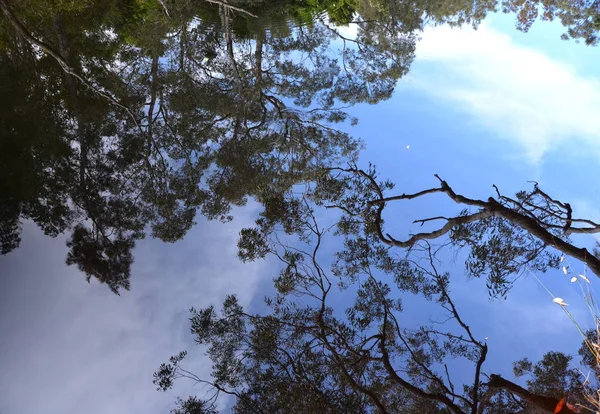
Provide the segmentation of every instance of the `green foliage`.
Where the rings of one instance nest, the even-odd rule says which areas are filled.
[[[561,398],[567,392],[576,396],[583,397],[582,392],[582,385],[580,373],[571,366],[572,357],[558,352],[548,352],[534,365],[527,359],[525,359],[515,362],[514,372],[516,377],[520,377],[528,373],[531,377],[527,381],[528,388],[533,392],[540,394]]]
[[[450,236],[454,244],[462,248],[468,246],[470,250],[469,255],[465,263],[468,274],[474,277],[486,276],[487,280],[487,286],[492,296],[506,297],[515,279],[521,273],[526,271],[539,272],[545,272],[550,268],[559,268],[559,256],[548,252],[545,244],[523,228],[517,226],[500,217],[490,217],[475,223],[471,223],[454,228]]]
[[[192,396],[186,400],[178,399],[176,408],[171,411],[171,414],[217,414],[218,412],[212,403],[205,401],[200,400]]]
[[[67,202],[68,174],[68,165],[67,160],[73,152],[64,136],[67,131],[66,120],[61,117],[57,96],[45,93],[51,88],[52,80],[41,78],[43,68],[39,66],[25,52],[11,54],[0,51],[0,227],[0,244],[3,255],[19,246],[20,221],[21,217],[29,218],[37,222],[47,235],[56,236],[67,228],[72,218]]]
[[[157,387],[159,389],[164,391],[172,387],[176,368],[187,355],[187,351],[183,351],[176,355],[171,357],[169,364],[164,363],[160,366],[158,371],[154,374],[154,378],[153,382]]]
[[[131,251],[135,245],[134,238],[119,234],[111,239],[100,231],[92,231],[78,224],[73,230],[72,235],[67,244],[70,249],[66,261],[67,265],[76,264],[81,272],[85,273],[88,281],[93,277],[102,283],[106,283],[113,292],[118,294],[120,288],[128,290],[130,286],[129,282],[130,270],[133,259]]]
[[[345,273],[337,263],[335,276],[319,265],[319,248],[324,242],[324,233],[319,228],[310,209],[304,212],[302,239],[314,249],[284,243],[274,234],[271,239],[271,251],[282,261],[282,268],[275,280],[276,296],[266,299],[267,312],[249,313],[242,308],[234,296],[227,296],[219,313],[211,306],[201,310],[192,309],[191,330],[198,344],[204,345],[213,364],[211,378],[197,378],[180,366],[181,354],[159,368],[154,380],[162,390],[172,388],[174,379],[185,377],[207,384],[209,401],[216,400],[222,392],[236,397],[233,412],[244,413],[256,412],[293,413],[315,412],[338,413],[392,412],[403,413],[470,413],[475,410],[484,414],[515,412],[525,409],[535,413],[540,407],[517,399],[508,389],[495,387],[484,372],[488,348],[461,316],[450,294],[450,274],[438,272],[431,245],[426,243],[395,264],[403,268],[404,278],[389,278],[396,265],[383,266],[369,256],[351,252],[341,253],[343,257],[352,258],[347,265],[352,273]],[[525,384],[531,393],[559,399],[568,394],[571,403],[584,403],[578,372],[571,366],[571,357],[551,351],[539,362],[534,364],[525,359],[515,363],[515,376],[530,375]],[[405,328],[406,316],[402,315],[402,297],[416,293],[440,308],[444,322]],[[469,364],[474,371],[474,383],[454,384],[449,362],[459,362],[463,375]],[[350,302],[345,309],[335,309],[336,305]],[[344,294],[344,303],[338,300]]]
[[[331,22],[338,24],[345,25],[353,21],[355,15],[356,15],[360,2],[359,0],[343,0],[339,1],[317,0],[308,0],[307,2],[310,8],[316,10],[322,10],[326,12]]]
[[[108,284],[113,291],[128,287],[133,246],[149,226],[152,236],[171,243],[181,239],[194,224],[197,211],[210,219],[231,220],[231,206],[245,204],[251,197],[266,207],[261,216],[267,226],[282,224],[286,232],[296,232],[298,203],[288,198],[296,184],[312,182],[325,167],[356,157],[359,141],[332,126],[352,119],[338,105],[387,99],[398,77],[405,73],[412,58],[412,40],[394,51],[365,43],[363,51],[346,56],[346,70],[328,48],[339,35],[323,22],[278,36],[259,26],[253,36],[238,36],[234,28],[240,16],[221,6],[219,19],[196,20],[196,16],[216,8],[203,4],[196,6],[174,0],[165,3],[170,15],[156,1],[102,2],[89,1],[75,6],[65,3],[50,5],[23,3],[11,9],[15,16],[55,57],[36,52],[5,19],[0,22],[3,51],[3,108],[19,108],[2,118],[2,182],[1,238],[3,254],[18,247],[21,219],[32,219],[50,236],[70,231],[68,264],[75,264],[87,275]],[[289,1],[276,4],[281,13],[291,8]],[[67,66],[77,75],[67,74],[60,65]]]
[[[269,250],[269,248],[261,231],[254,228],[246,228],[241,230],[238,245],[238,257],[243,261],[253,261],[257,259],[265,257]]]
[[[527,32],[537,19],[548,21],[558,20],[567,30],[562,36],[563,39],[574,39],[577,41],[582,40],[588,45],[596,45],[598,42],[598,32],[600,29],[600,15],[596,2],[592,1],[575,1],[561,0],[557,1],[539,0],[528,0],[524,1],[508,0],[504,0],[500,3],[504,13],[514,13],[517,17],[517,23],[516,27],[520,30]]]
[[[550,351],[543,355],[542,359],[534,364],[526,358],[515,362],[513,369],[516,377],[527,376],[526,384],[530,391],[537,394],[554,397],[559,399],[568,396],[570,404],[589,407],[589,402],[585,396],[596,394],[591,382],[596,383],[594,374],[596,363],[591,363],[583,358],[579,367],[575,366],[572,361],[573,357],[560,352]],[[584,377],[588,378],[587,384]]]

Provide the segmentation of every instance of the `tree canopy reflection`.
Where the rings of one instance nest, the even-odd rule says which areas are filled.
[[[224,1],[145,0],[21,1],[0,0],[0,100],[0,249],[5,255],[19,246],[22,220],[31,219],[49,236],[69,233],[67,263],[76,265],[88,276],[107,284],[115,293],[128,288],[134,243],[147,233],[167,242],[179,241],[193,225],[197,212],[211,219],[229,220],[231,208],[255,198],[269,214],[286,215],[286,196],[295,184],[310,182],[321,169],[355,159],[360,142],[343,131],[343,125],[355,122],[345,110],[356,103],[374,103],[390,97],[399,78],[406,74],[412,61],[419,31],[429,24],[477,24],[491,11],[517,12],[518,27],[526,31],[538,16],[536,2],[415,0],[411,2],[390,0]],[[571,37],[595,43],[597,11],[572,5],[565,8],[543,3],[541,19],[561,19]]]
[[[406,73],[413,57],[415,36],[399,22],[357,23],[357,37],[344,37],[321,3],[297,7],[290,2],[256,6],[247,13],[265,12],[276,31],[227,5],[192,4],[184,1],[156,2],[28,2],[11,4],[1,1],[4,18],[0,27],[2,109],[1,170],[1,238],[3,255],[19,246],[22,219],[31,219],[50,236],[69,232],[67,264],[75,264],[88,276],[107,284],[115,293],[128,288],[134,242],[145,236],[147,227],[153,236],[170,243],[181,239],[192,226],[198,211],[211,219],[229,220],[231,206],[245,204],[250,196],[262,203],[269,212],[282,214],[283,195],[295,184],[310,180],[314,173],[325,166],[355,157],[359,143],[335,125],[353,121],[342,108],[361,102],[374,103],[390,97],[397,79]]]

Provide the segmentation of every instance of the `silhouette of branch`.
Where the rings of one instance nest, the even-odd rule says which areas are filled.
[[[512,208],[506,205],[507,201],[515,202],[517,201],[500,196],[500,201],[490,196],[487,200],[473,199],[457,193],[439,176],[435,174],[440,183],[440,187],[427,189],[413,194],[404,194],[385,198],[378,182],[369,173],[355,167],[345,169],[337,168],[336,170],[356,175],[365,178],[379,197],[368,202],[368,207],[376,207],[375,214],[375,229],[380,240],[387,245],[405,248],[412,248],[418,241],[436,239],[445,235],[457,226],[480,221],[492,217],[499,217],[525,230],[548,246],[553,247],[564,254],[579,260],[587,264],[592,272],[600,277],[600,260],[585,248],[577,247],[568,240],[564,240],[549,231],[551,229],[561,229],[565,227],[545,222],[529,212],[521,212],[519,208]],[[431,193],[442,193],[459,205],[476,207],[480,210],[475,213],[446,218],[446,223],[439,229],[429,232],[415,234],[404,240],[399,240],[384,232],[382,227],[383,223],[382,214],[386,204],[391,201],[415,199]],[[553,199],[536,186],[533,193],[539,195],[543,198],[566,210],[566,217],[560,217],[555,213],[551,213],[554,218],[559,218],[574,223],[581,222],[594,227],[582,228],[568,227],[568,233],[600,233],[600,225],[588,220],[574,219],[570,217],[568,204]],[[415,223],[430,221],[441,217],[428,219],[416,220]]]
[[[549,413],[570,414],[577,414],[581,412],[575,407],[568,403],[564,403],[560,409],[557,409],[561,400],[551,397],[531,393],[517,384],[505,379],[499,375],[493,374],[490,376],[490,380],[486,385],[491,389],[502,389],[518,397],[522,400],[539,408]]]
[[[258,16],[242,8],[241,8],[231,5],[225,1],[215,0],[203,0],[209,3],[216,4],[225,7],[225,8],[241,12],[255,18],[258,18]]]

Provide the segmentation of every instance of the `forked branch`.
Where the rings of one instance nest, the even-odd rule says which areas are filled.
[[[345,169],[335,169],[344,173],[353,174],[365,180],[377,196],[367,202],[367,208],[374,208],[375,230],[380,240],[387,245],[411,249],[417,242],[437,239],[448,234],[460,226],[478,222],[494,217],[499,217],[524,230],[547,246],[553,247],[564,254],[585,263],[593,273],[600,277],[600,260],[587,249],[576,246],[568,240],[568,235],[575,233],[591,234],[600,232],[600,225],[590,220],[573,218],[571,205],[553,199],[535,185],[534,190],[526,195],[522,195],[522,200],[514,199],[501,195],[496,186],[497,198],[490,197],[486,200],[475,199],[456,193],[450,185],[436,174],[435,177],[440,181],[440,186],[423,190],[416,193],[385,197],[381,186],[377,181],[374,174],[355,167]],[[428,222],[443,220],[444,225],[432,231],[414,234],[404,240],[396,238],[384,231],[382,214],[387,204],[396,201],[417,199],[426,195],[438,193],[444,194],[452,201],[467,208],[476,208],[475,212],[469,212],[451,217],[439,216],[413,221],[422,225]],[[355,212],[356,216],[364,212]],[[337,205],[332,207],[344,208]]]

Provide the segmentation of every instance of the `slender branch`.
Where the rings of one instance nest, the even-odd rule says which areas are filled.
[[[379,230],[379,236],[382,240],[386,244],[398,247],[406,248],[414,246],[418,241],[425,240],[431,240],[439,238],[449,232],[454,228],[458,226],[482,220],[494,216],[493,212],[482,210],[480,212],[464,216],[458,216],[453,218],[449,218],[444,226],[437,230],[430,232],[414,234],[408,240],[404,241],[396,240],[390,234],[386,234],[383,238],[383,232]],[[381,217],[381,213],[378,213],[376,220],[377,228],[380,229]]]
[[[472,397],[473,402],[472,407],[472,414],[478,414],[479,396],[479,389],[481,381],[480,377],[481,373],[481,369],[484,362],[487,356],[488,349],[487,344],[483,344],[483,347],[481,347],[479,357],[477,361],[476,368],[474,376],[474,383]]]
[[[374,178],[364,171],[356,168],[338,169],[338,170],[359,175],[367,179],[379,196],[377,200],[369,201],[369,205],[378,205],[375,216],[376,233],[383,243],[393,246],[409,248],[421,240],[429,240],[438,238],[448,233],[453,227],[485,219],[494,216],[503,218],[515,225],[520,227],[547,245],[552,246],[563,253],[587,264],[593,273],[600,277],[600,260],[593,255],[585,248],[580,248],[556,236],[548,231],[546,224],[528,215],[523,214],[504,205],[492,197],[488,197],[487,201],[469,198],[457,193],[443,180],[436,173],[435,177],[441,182],[440,187],[426,190],[418,193],[385,198],[379,185]],[[449,218],[445,225],[441,228],[432,232],[415,234],[405,241],[397,240],[388,234],[384,234],[382,228],[382,213],[387,201],[416,198],[421,195],[443,191],[454,203],[481,208],[479,212],[464,216]],[[600,226],[596,228],[581,229],[569,228],[569,232],[576,233],[595,233],[600,232]],[[536,191],[545,197],[561,206],[565,206],[565,204],[552,199],[536,187]]]
[[[437,216],[435,217],[434,217],[423,219],[414,220],[413,222],[414,224],[421,223],[421,227],[422,226],[427,222],[431,221],[444,220],[448,221],[450,219],[444,216]]]
[[[0,8],[11,24],[16,31],[32,44],[38,47],[55,59],[64,71],[76,78],[84,85],[99,95],[106,99],[112,104],[126,110],[131,117],[135,120],[133,114],[129,108],[111,95],[98,89],[75,71],[61,55],[61,54],[48,44],[36,38],[14,14],[11,9],[7,0],[0,0]]]
[[[447,381],[448,381],[449,387],[453,395],[455,392],[455,388],[450,376],[447,364],[444,364],[444,369]]]
[[[382,359],[386,370],[390,376],[391,379],[402,387],[416,396],[430,400],[436,401],[444,405],[452,412],[456,414],[463,414],[462,410],[449,398],[445,395],[436,393],[429,393],[419,388],[400,377],[391,364],[389,354],[386,348],[384,339],[379,344],[380,351],[383,357]]]
[[[471,407],[472,411],[472,414],[477,414],[479,401],[478,400],[479,388],[480,384],[481,368],[487,357],[488,347],[486,343],[483,343],[475,339],[469,326],[464,322],[448,292],[445,285],[438,272],[434,262],[434,256],[431,250],[431,246],[427,242],[427,251],[429,260],[434,276],[438,280],[438,284],[443,299],[450,308],[443,306],[451,312],[452,316],[468,335],[470,342],[479,348],[479,357],[477,361],[474,376]]]
[[[325,304],[327,295],[327,291],[324,291],[321,300],[321,306],[317,316],[317,320],[320,327],[320,337],[325,347],[331,352],[332,356],[343,375],[348,381],[352,387],[354,389],[368,397],[377,407],[382,414],[388,413],[388,412],[385,406],[374,391],[364,386],[356,381],[353,376],[349,373],[334,346],[328,341],[326,331],[329,330],[325,325],[324,316],[326,307]]]
[[[429,194],[443,192],[443,188],[432,188],[428,189],[412,194],[405,194],[383,198],[377,200],[373,200],[368,203],[371,205],[376,205],[392,201],[403,200],[408,200],[418,198],[424,195]]]
[[[216,4],[226,8],[229,9],[241,12],[255,18],[258,18],[258,16],[244,9],[231,5],[225,1],[215,0],[203,0],[209,3]]]
[[[170,17],[170,14],[167,7],[166,6],[163,0],[158,0],[161,5],[162,6],[165,13],[167,17]]]

